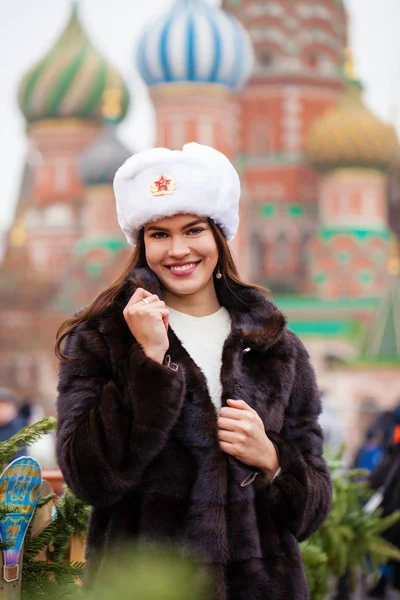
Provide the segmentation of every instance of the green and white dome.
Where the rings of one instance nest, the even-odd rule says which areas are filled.
[[[101,119],[104,92],[111,89],[119,91],[121,99],[121,113],[118,120],[123,120],[127,112],[129,103],[129,93],[122,75],[104,58],[97,51],[88,38],[79,20],[76,5],[74,5],[70,19],[65,30],[47,54],[25,74],[21,82],[19,90],[19,105],[28,123],[44,119],[68,118]]]

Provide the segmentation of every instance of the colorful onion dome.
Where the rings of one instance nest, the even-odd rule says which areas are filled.
[[[230,88],[241,88],[252,73],[254,58],[254,51],[250,36],[240,22],[232,15],[210,4],[205,0],[177,0],[169,11],[151,23],[143,33],[138,46],[138,64],[142,77],[149,86],[173,82],[192,82],[221,84]]]
[[[394,128],[382,121],[365,106],[362,100],[362,85],[355,77],[351,64],[347,69],[348,86],[338,105],[328,111],[313,124],[306,142],[306,151],[310,159],[315,165],[326,169],[350,166],[386,169],[390,166],[399,147],[399,143]]]
[[[116,135],[115,127],[110,124],[105,124],[104,128],[91,144],[80,154],[78,161],[79,174],[83,182],[88,186],[112,184],[116,171],[132,154],[119,140]]]
[[[44,119],[61,118],[75,118],[94,119],[101,118],[101,113],[103,92],[108,89],[120,89],[122,96],[122,108],[120,120],[124,118],[127,112],[129,103],[129,93],[121,74],[100,55],[88,39],[78,18],[76,5],[74,5],[70,19],[65,30],[47,54],[29,70],[22,80],[19,91],[19,101],[20,107],[28,122]]]

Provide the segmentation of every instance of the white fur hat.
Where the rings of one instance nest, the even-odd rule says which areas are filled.
[[[171,150],[164,148],[155,148],[138,153],[129,158],[118,170],[114,179],[114,191],[116,199],[118,221],[130,244],[136,244],[139,231],[145,224],[166,217],[183,213],[209,217],[220,226],[227,240],[231,240],[237,232],[239,221],[240,180],[236,170],[225,155],[210,147],[192,142],[183,146],[182,150]]]

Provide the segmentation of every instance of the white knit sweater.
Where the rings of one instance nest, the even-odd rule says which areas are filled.
[[[222,354],[224,343],[231,331],[231,318],[226,308],[222,307],[213,314],[201,317],[196,317],[180,312],[168,307],[170,312],[169,324],[192,359],[205,375],[211,399],[218,414],[221,407],[221,384],[220,375],[222,363]]]

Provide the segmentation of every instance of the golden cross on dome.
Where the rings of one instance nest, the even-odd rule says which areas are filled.
[[[352,49],[348,46],[345,50],[345,66],[344,68],[345,74],[349,80],[356,80],[357,78],[356,71],[355,73],[354,57]]]

